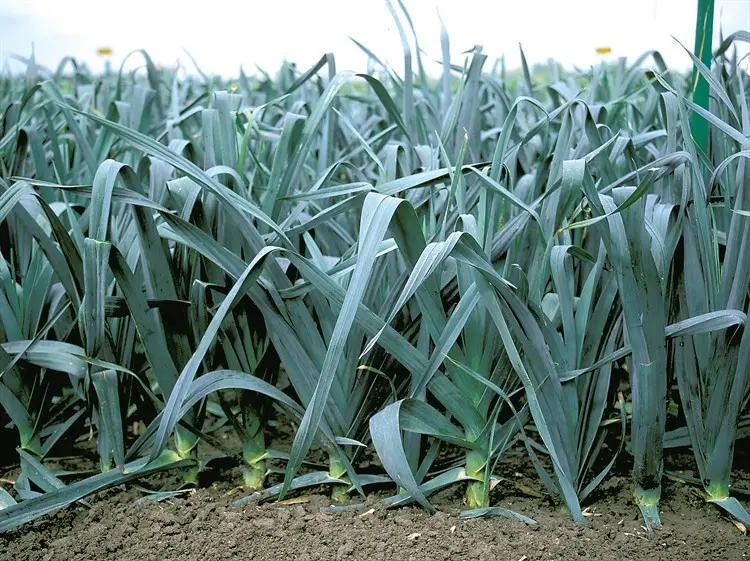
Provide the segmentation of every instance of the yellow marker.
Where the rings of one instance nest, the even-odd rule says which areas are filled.
[[[600,47],[596,48],[596,53],[602,56],[606,55],[611,53],[612,50],[611,47]]]
[[[97,54],[100,56],[111,56],[112,54],[112,49],[108,47],[101,47],[97,49]]]

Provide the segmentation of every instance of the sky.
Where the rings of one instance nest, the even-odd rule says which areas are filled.
[[[105,59],[97,54],[98,47],[112,48],[111,64],[116,68],[128,52],[144,47],[156,63],[172,66],[178,62],[189,71],[193,69],[187,50],[206,73],[236,76],[241,65],[247,73],[255,71],[256,64],[268,72],[276,69],[282,59],[294,61],[301,69],[311,65],[325,52],[335,53],[338,70],[366,71],[367,58],[349,38],[355,38],[396,69],[403,69],[403,54],[398,32],[384,0],[278,0],[273,2],[214,0],[200,2],[165,0],[0,0],[0,69],[23,70],[12,55],[29,56],[33,49],[37,62],[53,69],[64,55],[71,55],[98,71],[104,68]],[[465,52],[478,43],[491,62],[504,55],[509,69],[519,66],[518,46],[521,42],[528,61],[533,64],[552,57],[567,66],[585,67],[597,63],[596,47],[611,47],[610,57],[624,56],[631,60],[650,49],[659,50],[670,66],[687,68],[691,61],[678,42],[693,49],[696,0],[404,0],[415,26],[428,72],[438,73],[440,53],[440,15],[448,31],[453,62],[461,63]],[[715,0],[715,45],[720,27],[725,35],[740,29],[750,30],[750,0]],[[127,62],[132,66],[142,63],[134,56]]]

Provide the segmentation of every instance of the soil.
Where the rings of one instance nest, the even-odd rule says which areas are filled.
[[[178,497],[159,502],[135,500],[141,495],[135,488],[124,492],[112,490],[91,498],[92,508],[71,507],[0,536],[0,561],[87,561],[131,561],[286,560],[452,560],[563,561],[581,559],[629,561],[685,561],[714,559],[732,561],[750,559],[750,542],[727,517],[703,500],[691,485],[666,480],[662,503],[663,530],[649,535],[643,528],[631,500],[631,480],[623,473],[614,474],[600,487],[587,510],[589,528],[570,523],[562,512],[539,494],[541,490],[529,470],[511,463],[499,469],[509,477],[497,485],[492,495],[493,505],[506,507],[537,520],[536,527],[505,518],[459,520],[457,514],[464,488],[459,484],[432,497],[437,513],[413,507],[385,510],[374,493],[361,509],[335,512],[327,508],[331,503],[323,487],[280,503],[231,505],[243,492],[232,488],[231,476],[239,476],[238,470],[222,471],[222,479]],[[747,486],[743,471],[739,483]]]

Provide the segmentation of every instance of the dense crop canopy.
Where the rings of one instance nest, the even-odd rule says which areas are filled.
[[[250,500],[267,500],[306,487],[329,484],[334,499],[344,501],[374,485],[396,485],[387,505],[416,502],[429,509],[431,492],[464,481],[466,516],[501,515],[533,520],[492,505],[491,490],[503,475],[503,455],[511,449],[525,450],[548,493],[585,525],[584,507],[616,464],[632,454],[635,499],[649,528],[658,527],[665,450],[691,446],[707,498],[747,525],[750,518],[729,487],[734,447],[750,428],[750,331],[744,326],[750,309],[750,78],[739,69],[732,44],[750,39],[742,32],[724,40],[710,67],[695,63],[711,94],[708,110],[690,97],[690,76],[668,71],[657,52],[628,65],[623,60],[572,73],[553,65],[510,72],[475,48],[461,67],[450,62],[447,31],[443,30],[440,79],[429,76],[404,6],[390,4],[404,47],[404,76],[371,55],[377,74],[336,73],[334,55],[326,55],[306,73],[286,64],[277,75],[227,81],[156,68],[144,51],[145,71],[94,77],[73,64],[50,74],[31,64],[28,77],[0,79],[0,422],[3,455],[16,446],[21,470],[13,489],[0,489],[0,532],[108,488],[174,468],[191,485],[208,462],[224,456],[240,464]],[[75,479],[50,460],[62,446],[83,446],[94,440],[99,474]],[[689,124],[698,117],[708,125],[706,144],[696,144]],[[268,430],[287,435],[292,434],[288,450],[269,448]]]

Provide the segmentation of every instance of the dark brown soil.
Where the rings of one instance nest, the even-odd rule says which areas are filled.
[[[493,502],[538,520],[536,527],[503,518],[459,520],[455,505],[460,504],[462,486],[455,486],[434,498],[441,511],[434,514],[413,507],[385,510],[373,495],[361,510],[338,513],[324,509],[331,501],[321,494],[296,497],[282,504],[231,506],[231,502],[240,495],[231,491],[229,483],[221,482],[168,501],[134,503],[139,493],[110,491],[92,499],[93,508],[72,507],[0,537],[0,561],[53,560],[140,561],[281,560],[443,560],[470,559],[475,560],[541,561],[585,559],[628,561],[718,560],[737,561],[750,559],[750,541],[720,512],[703,501],[692,487],[671,481],[665,484],[662,519],[665,529],[652,535],[644,531],[630,497],[630,481],[618,474],[602,485],[590,510],[590,528],[572,525],[560,511],[535,495],[536,483],[520,473],[512,473],[493,491]]]
[[[587,528],[575,525],[547,498],[524,451],[506,453],[497,472],[505,477],[493,491],[490,502],[537,520],[535,527],[504,518],[462,520],[458,518],[464,486],[457,484],[429,498],[439,511],[435,514],[413,507],[386,510],[374,493],[361,509],[336,512],[329,509],[331,502],[324,487],[280,503],[232,505],[233,500],[242,497],[240,469],[220,464],[201,473],[201,488],[161,502],[135,501],[144,495],[136,489],[110,490],[89,499],[93,508],[71,507],[0,536],[0,561],[198,561],[229,560],[260,561],[365,560],[369,561],[434,560],[564,561],[582,559],[609,561],[701,561],[705,560],[750,561],[750,540],[719,510],[706,502],[694,486],[665,478],[661,514],[664,529],[656,533],[645,532],[633,501],[628,461],[619,462],[614,471],[589,500]],[[52,459],[51,466],[80,471],[96,469],[94,452],[78,446],[70,456]],[[750,491],[750,446],[737,446],[733,484],[738,488]],[[689,453],[673,452],[667,458],[667,470],[694,477],[694,461]],[[175,489],[179,479],[176,474],[164,474],[142,484],[153,489],[163,486]],[[18,464],[0,470],[0,485],[6,487],[18,474]]]

